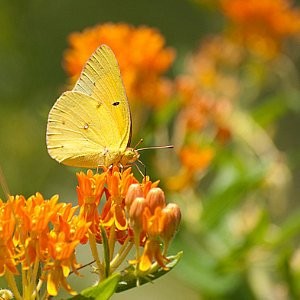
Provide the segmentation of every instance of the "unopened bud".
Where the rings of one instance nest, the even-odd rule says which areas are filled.
[[[173,237],[175,234],[178,227],[180,223],[181,217],[181,213],[180,209],[178,205],[174,203],[169,203],[166,207],[162,209],[163,225],[162,224],[163,227],[160,234],[163,240],[168,243]]]
[[[151,188],[146,197],[146,199],[148,202],[149,207],[152,214],[154,214],[156,208],[159,207],[163,208],[166,206],[166,202],[164,193],[162,189],[157,187],[155,188]]]
[[[147,201],[142,197],[137,197],[132,201],[129,212],[130,224],[134,231],[139,232],[142,230],[143,217],[143,213],[145,209],[147,206]]]
[[[132,203],[135,198],[139,197],[143,197],[143,192],[141,187],[140,184],[131,184],[128,189],[125,199],[125,204],[128,211],[129,211]]]

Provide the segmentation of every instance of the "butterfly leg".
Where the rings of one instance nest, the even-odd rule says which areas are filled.
[[[143,166],[144,170],[144,172],[142,172],[142,171],[137,163],[134,163],[134,164],[138,171],[142,176],[144,179],[146,176],[146,167],[144,163],[142,161],[138,160],[136,161],[138,162]]]

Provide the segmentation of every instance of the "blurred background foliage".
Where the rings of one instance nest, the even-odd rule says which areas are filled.
[[[164,75],[159,73],[159,80],[168,81],[168,97],[161,103],[145,103],[140,99],[130,99],[133,118],[133,145],[142,137],[146,146],[174,144],[176,149],[142,152],[142,159],[152,180],[160,179],[168,200],[180,204],[182,211],[182,225],[173,243],[174,252],[184,250],[184,257],[175,270],[154,284],[114,296],[114,299],[163,299],[171,297],[175,299],[300,299],[300,252],[298,236],[300,232],[299,185],[300,140],[297,133],[300,127],[300,86],[299,82],[300,34],[300,5],[283,0],[243,1],[239,0],[157,1],[79,1],[3,0],[0,4],[0,93],[1,108],[0,129],[0,164],[11,194],[21,194],[28,196],[38,191],[46,197],[58,193],[63,201],[76,201],[76,181],[74,169],[60,165],[48,156],[45,144],[45,133],[48,113],[57,98],[70,82],[62,66],[63,56],[69,46],[67,37],[73,32],[80,32],[89,27],[109,22],[118,23],[122,22],[136,26],[143,25],[158,29],[165,40],[166,46],[174,49],[176,55]]]

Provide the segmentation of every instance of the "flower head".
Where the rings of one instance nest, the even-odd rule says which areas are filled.
[[[133,101],[140,101],[154,107],[159,106],[167,100],[171,91],[170,82],[161,76],[168,70],[175,56],[173,49],[165,47],[165,41],[162,35],[155,29],[144,26],[134,27],[124,23],[115,24],[109,23],[108,23],[85,29],[82,33],[72,33],[69,38],[70,47],[66,52],[64,58],[64,65],[66,70],[73,80],[77,79],[86,61],[99,45],[106,44],[110,46],[114,52],[120,65],[121,72],[128,98]]]
[[[10,196],[6,203],[0,202],[0,275],[9,272],[17,274],[17,267],[21,264],[22,274],[26,274],[32,279],[23,288],[26,294],[35,293],[35,289],[33,285],[37,279],[37,270],[38,263],[42,263],[41,272],[41,280],[47,281],[49,295],[56,295],[59,287],[62,286],[67,289],[69,293],[75,293],[67,283],[66,279],[71,270],[76,271],[79,266],[76,262],[75,253],[75,248],[85,236],[90,225],[82,216],[75,216],[76,207],[72,207],[71,204],[62,203],[58,203],[58,196],[54,196],[48,200],[43,198],[40,193],[38,193],[26,199],[24,196]]]
[[[76,247],[80,244],[90,242],[91,250],[99,271],[100,279],[107,278],[123,261],[136,241],[137,248],[146,247],[141,260],[141,255],[137,254],[136,262],[141,263],[142,271],[147,271],[153,262],[157,261],[160,266],[165,268],[166,259],[161,249],[162,244],[167,245],[174,232],[173,228],[177,228],[178,222],[170,223],[170,217],[164,216],[163,209],[167,208],[163,191],[157,187],[158,182],[152,182],[146,176],[140,184],[129,168],[120,170],[116,165],[99,173],[93,173],[90,169],[85,173],[81,172],[77,174],[78,183],[77,190],[79,206],[73,206],[69,203],[58,202],[58,195],[54,196],[48,200],[38,193],[26,199],[23,195],[15,196],[10,196],[6,203],[0,200],[0,276],[6,275],[9,279],[10,287],[18,298],[23,299],[12,279],[21,269],[23,294],[34,299],[40,291],[43,282],[47,284],[46,290],[49,296],[57,296],[61,287],[73,295],[77,293],[70,285],[67,280],[71,273],[79,274],[78,270],[81,266],[77,261],[75,253]],[[103,244],[105,259],[101,260],[97,252],[96,242]],[[114,257],[116,243],[120,243],[120,252]]]
[[[300,34],[300,10],[292,7],[290,0],[263,0],[259,1],[251,0],[246,1],[240,0],[221,0],[221,6],[225,15],[229,18],[233,25],[234,32],[247,46],[251,46],[255,51],[271,56],[277,53],[284,39]]]

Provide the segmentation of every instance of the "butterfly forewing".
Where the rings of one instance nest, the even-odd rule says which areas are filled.
[[[77,82],[73,90],[86,94],[100,101],[100,105],[104,105],[113,119],[117,120],[117,127],[123,139],[119,141],[119,145],[123,148],[127,146],[131,130],[131,124],[130,111],[125,91],[121,77],[119,66],[115,56],[111,49],[107,45],[103,45],[98,48],[87,62],[78,81]]]
[[[57,101],[49,113],[47,129],[47,145],[49,153],[54,159],[65,164],[80,167],[96,167],[100,165],[108,165],[116,162],[120,154],[124,152],[129,141],[131,124],[129,107],[122,81],[120,75],[118,64],[112,50],[107,46],[103,45],[97,49],[88,61],[82,72],[80,77],[72,91],[63,93]]]

